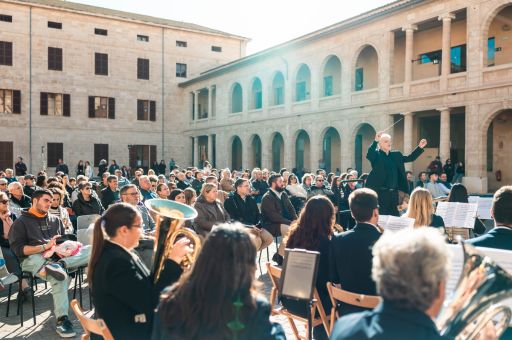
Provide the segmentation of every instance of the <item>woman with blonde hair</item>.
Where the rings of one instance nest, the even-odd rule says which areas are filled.
[[[415,219],[414,227],[429,226],[439,228],[444,228],[444,222],[442,218],[434,213],[434,208],[433,203],[432,196],[428,190],[420,187],[416,187],[411,194],[407,211],[403,216]]]
[[[229,215],[224,208],[222,203],[217,198],[217,191],[218,193],[217,185],[213,183],[205,183],[202,187],[201,192],[194,205],[194,207],[197,211],[198,214],[194,221],[195,230],[201,237],[206,237],[214,225],[229,222]]]

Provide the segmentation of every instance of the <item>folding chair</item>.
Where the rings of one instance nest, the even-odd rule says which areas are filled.
[[[380,303],[381,299],[379,296],[366,295],[362,294],[353,293],[334,286],[331,282],[326,282],[327,288],[332,305],[330,317],[330,321],[329,334],[331,333],[335,322],[338,317],[336,308],[339,301],[351,305],[363,308],[372,309],[376,307]]]
[[[96,334],[102,336],[104,340],[114,340],[113,336],[105,323],[103,319],[92,319],[85,316],[76,299],[73,299],[70,303],[72,309],[75,314],[79,320],[85,332],[80,339],[85,340],[90,339],[91,333]]]
[[[291,326],[295,336],[298,339],[308,339],[310,330],[308,326],[308,321],[307,317],[300,316],[292,313],[282,306],[278,307],[275,307],[275,303],[279,290],[279,280],[281,276],[282,269],[269,263],[266,263],[268,273],[272,283],[272,287],[270,297],[271,315],[282,315],[286,316]],[[314,291],[314,302],[311,308],[311,315],[316,315],[316,311],[320,317],[314,317],[312,321],[312,326],[315,327],[322,324],[329,335],[329,326],[327,317],[316,289]],[[295,324],[295,320],[306,325],[306,333],[305,337],[301,337]]]
[[[93,214],[89,215],[82,215],[77,217],[77,240],[80,242],[84,245],[89,245],[91,244],[90,239],[90,230],[88,230],[89,226],[95,222],[95,221],[101,216],[96,214]]]

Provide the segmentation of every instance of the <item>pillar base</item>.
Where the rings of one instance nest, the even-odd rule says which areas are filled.
[[[462,184],[466,187],[469,194],[474,194],[472,193],[480,194],[484,194],[488,192],[488,181],[487,177],[463,177]]]

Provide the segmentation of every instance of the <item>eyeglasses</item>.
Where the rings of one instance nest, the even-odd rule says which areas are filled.
[[[8,200],[3,200],[1,201],[0,202],[0,203],[5,204],[9,203],[8,202]]]
[[[142,228],[143,226],[143,224],[133,224],[130,226],[138,228]]]
[[[7,183],[0,183],[0,186],[7,186]]]
[[[81,190],[91,191],[91,188],[87,187],[86,187]]]

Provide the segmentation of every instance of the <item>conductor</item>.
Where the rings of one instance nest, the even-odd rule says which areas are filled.
[[[427,143],[427,139],[422,139],[410,155],[405,156],[399,151],[395,150],[391,150],[391,136],[382,132],[377,132],[375,139],[368,149],[366,157],[372,165],[372,169],[367,179],[366,186],[367,187],[377,192],[379,204],[379,214],[399,216],[398,207],[398,190],[408,193],[408,189],[404,163],[414,161],[422,154]]]

